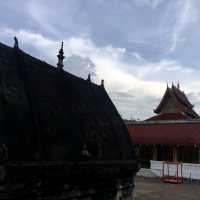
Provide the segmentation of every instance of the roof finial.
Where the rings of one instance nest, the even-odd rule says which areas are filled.
[[[179,89],[180,89],[180,85],[178,80],[177,87]]]
[[[87,81],[91,82],[91,74],[88,74],[88,76]]]
[[[104,80],[102,78],[101,82],[101,86],[104,87]]]
[[[16,36],[14,38],[14,48],[17,48],[18,50],[18,40]]]
[[[59,54],[57,55],[58,59],[57,67],[59,70],[63,70],[64,64],[63,65],[63,61],[65,58],[63,48],[63,42],[62,42],[60,50],[59,49]]]
[[[168,85],[168,81],[166,81],[167,85],[167,89],[169,86]]]

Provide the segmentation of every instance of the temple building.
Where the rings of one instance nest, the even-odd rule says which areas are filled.
[[[175,85],[173,83],[171,87],[167,86],[167,88],[158,106],[154,111],[155,115],[143,121],[129,122],[126,123],[130,134],[134,142],[137,146],[141,161],[144,167],[149,167],[149,160],[166,161],[179,161],[187,163],[200,163],[200,120],[199,116],[194,109],[194,105],[192,105],[183,91],[181,91],[179,84]]]
[[[137,158],[135,154],[135,150],[127,129],[117,110],[106,92],[103,81],[99,85],[94,83],[89,79],[85,80],[65,71],[64,66],[64,56],[63,43],[57,56],[58,60],[57,67],[50,65],[45,62],[31,56],[20,49],[17,38],[15,38],[15,44],[13,48],[0,43],[0,136],[1,140],[0,149],[0,182],[1,186],[0,199],[62,199],[107,199],[111,200],[126,199],[132,199],[134,184],[134,177],[138,167]]]
[[[194,107],[190,102],[184,92],[180,90],[180,87],[179,82],[176,87],[172,82],[172,87],[170,88],[167,84],[167,88],[164,95],[156,109],[154,111],[157,115],[147,120],[165,120],[170,119],[168,120],[187,119],[198,119],[199,117],[199,115],[194,111],[193,107]]]

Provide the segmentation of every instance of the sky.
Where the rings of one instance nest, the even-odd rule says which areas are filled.
[[[57,62],[57,56],[62,40],[64,43],[64,52],[66,57],[64,62],[65,70],[75,75],[86,79],[89,73],[92,75],[92,81],[98,85],[104,79],[107,92],[113,101],[122,117],[128,119],[138,119],[142,120],[154,115],[153,111],[157,106],[168,85],[180,83],[180,87],[187,95],[191,103],[195,105],[195,110],[200,114],[200,5],[200,1],[196,0],[101,0],[56,0],[52,1],[46,0],[7,0],[5,1],[0,1],[0,42],[13,47],[14,42],[13,37],[17,36],[20,48],[33,56],[45,61],[55,66]]]

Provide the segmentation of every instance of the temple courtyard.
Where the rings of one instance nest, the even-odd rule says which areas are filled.
[[[149,178],[138,177],[136,178],[135,195],[135,200],[161,200],[159,199],[166,200],[199,200],[200,198],[200,183],[194,183],[186,182],[182,184],[174,184],[162,183],[159,179]]]

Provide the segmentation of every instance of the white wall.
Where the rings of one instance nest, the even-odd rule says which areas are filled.
[[[200,180],[200,164],[183,163],[183,176],[184,178],[195,179]],[[151,160],[151,166],[150,168],[154,174],[159,177],[162,177],[163,163],[162,161],[155,161]],[[175,174],[176,176],[176,166],[174,165],[170,165],[169,170],[169,174],[174,176]],[[165,173],[167,173],[167,167],[165,164]],[[179,170],[180,172],[180,167]]]

